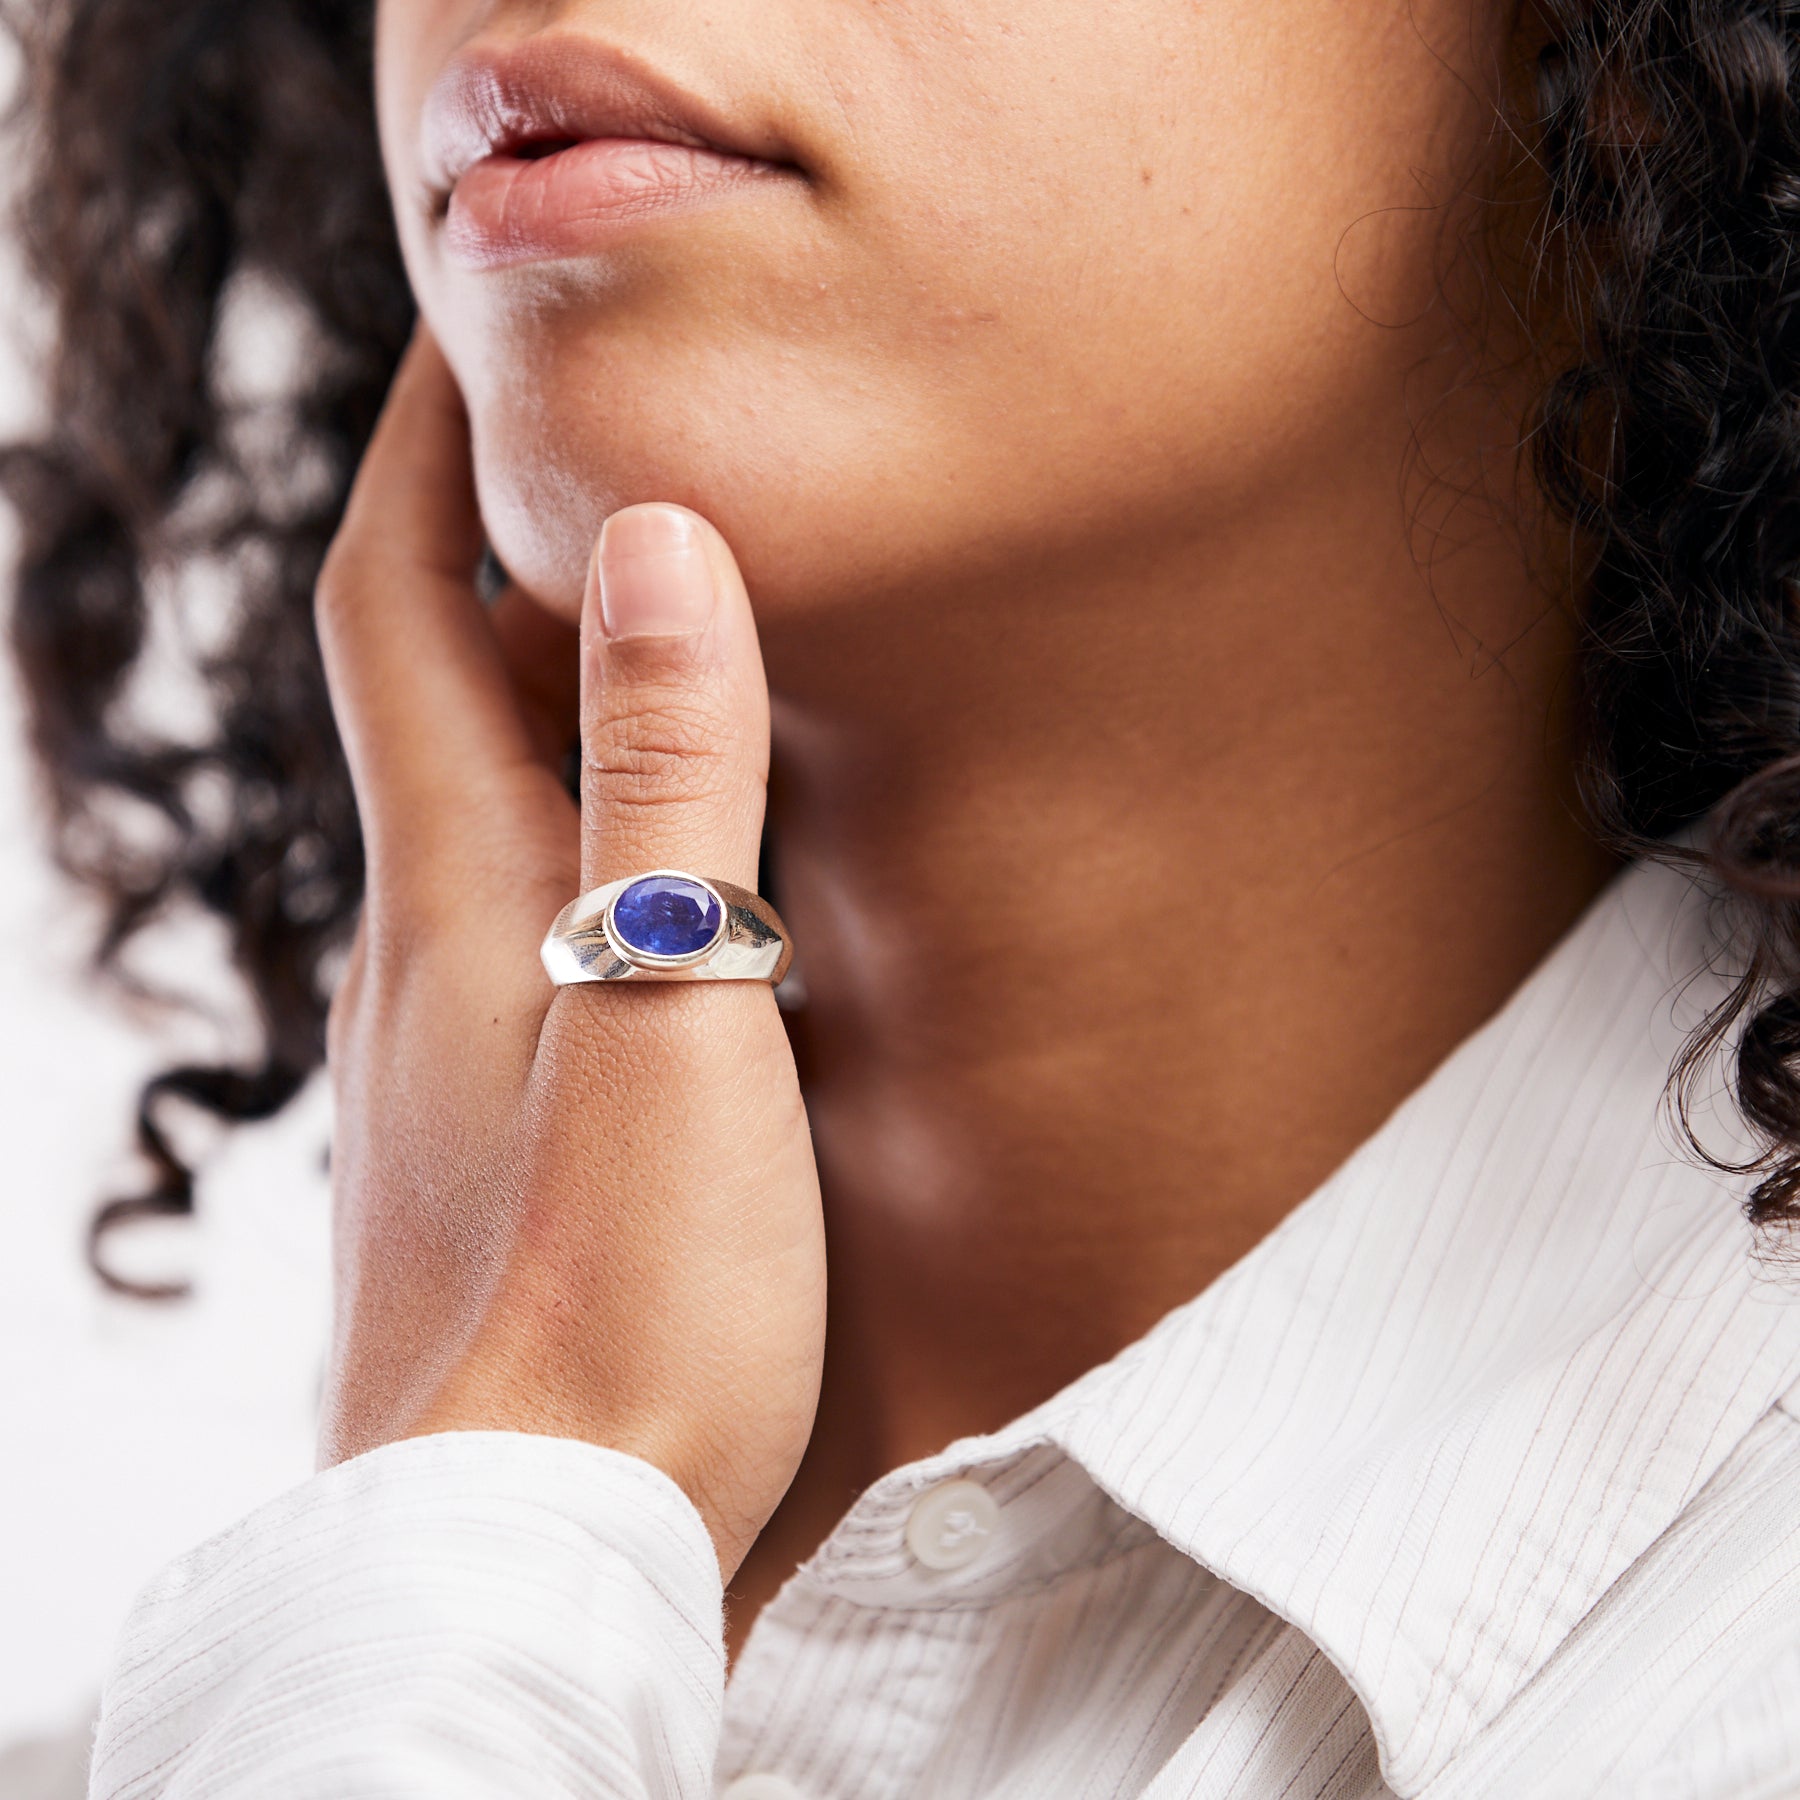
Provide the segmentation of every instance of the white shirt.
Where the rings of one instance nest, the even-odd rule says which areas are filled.
[[[95,1795],[328,1800],[515,1795],[667,1800],[1061,1800],[1317,1800],[1800,1796],[1800,1280],[1758,1262],[1741,1188],[1681,1150],[1662,1110],[1665,1079],[1685,1030],[1722,989],[1703,969],[1705,908],[1680,874],[1643,867],[1615,886],[1506,1007],[1259,1248],[1146,1338],[1019,1421],[877,1482],[759,1620],[727,1687],[716,1567],[701,1521],[674,1485],[646,1464],[588,1445],[498,1433],[398,1443],[323,1474],[171,1568],[140,1601],[109,1685],[95,1766]],[[1727,1108],[1708,1127],[1715,1149],[1742,1148]]]

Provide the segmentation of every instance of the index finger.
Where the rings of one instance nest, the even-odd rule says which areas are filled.
[[[393,880],[404,868],[468,864],[473,833],[518,826],[520,803],[561,820],[574,843],[573,810],[541,760],[474,582],[482,539],[469,456],[467,419],[453,378],[436,344],[422,327],[402,362],[320,579],[316,614],[328,681],[363,820],[372,885]]]

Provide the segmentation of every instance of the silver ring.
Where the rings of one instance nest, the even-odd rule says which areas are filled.
[[[561,987],[585,982],[735,980],[780,984],[792,960],[792,944],[778,914],[758,895],[726,882],[667,869],[626,877],[579,896],[559,913],[541,947],[541,959],[552,983]]]

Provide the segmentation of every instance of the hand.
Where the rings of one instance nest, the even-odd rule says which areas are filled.
[[[491,1428],[582,1438],[645,1458],[680,1482],[708,1523],[727,1580],[791,1481],[811,1429],[823,1350],[825,1262],[817,1180],[794,1065],[771,990],[756,983],[550,987],[537,957],[542,933],[575,893],[641,870],[674,866],[755,888],[768,756],[768,701],[753,620],[732,556],[710,525],[677,507],[630,507],[607,521],[589,577],[579,644],[580,813],[564,792],[543,643],[560,629],[516,593],[487,615],[472,581],[481,545],[460,399],[438,349],[422,334],[404,362],[319,584],[318,616],[329,681],[356,788],[369,859],[365,913],[331,1017],[337,1301],[323,1443],[332,1461],[406,1435]]]

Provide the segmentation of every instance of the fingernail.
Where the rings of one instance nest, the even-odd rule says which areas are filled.
[[[701,629],[712,616],[715,598],[710,562],[694,519],[678,508],[661,505],[637,505],[609,517],[601,530],[598,553],[602,627],[608,639],[686,635]]]

